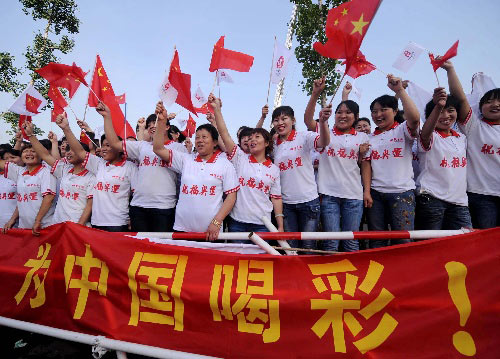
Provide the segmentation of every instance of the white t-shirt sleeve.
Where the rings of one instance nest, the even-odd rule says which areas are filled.
[[[43,171],[41,175],[40,186],[40,190],[42,194],[42,196],[49,195],[56,195],[57,186],[57,182],[55,177],[49,172],[51,171]]]
[[[473,115],[473,112],[471,108],[464,122],[463,123],[459,123],[459,127],[462,132],[467,136],[469,136],[470,132],[476,127],[478,123],[478,119]]]
[[[101,158],[95,155],[88,153],[87,153],[86,157],[82,163],[82,167],[87,169],[87,170],[95,175],[96,175],[98,171],[100,166],[106,162]]]
[[[310,131],[305,131],[307,132],[303,132],[305,137],[304,142],[304,146],[306,150],[306,151],[310,152],[311,150],[316,149],[320,150],[323,149],[318,147],[318,143],[320,136],[318,133]]]
[[[270,190],[270,197],[276,199],[280,199],[282,198],[281,191],[280,179],[279,172],[275,180],[272,184]]]
[[[223,181],[223,190],[226,195],[235,192],[239,190],[239,185],[238,178],[236,174],[236,171],[233,165],[229,162],[227,162],[226,170],[225,173]]]
[[[415,140],[418,136],[419,131],[417,128],[416,132],[416,136],[414,136],[412,135],[408,126],[407,121],[405,121],[400,125],[403,130],[404,134],[404,136],[409,140]]]
[[[17,183],[18,176],[20,172],[20,171],[24,171],[26,169],[23,167],[21,167],[11,162],[5,162],[4,173],[4,177],[9,179]]]
[[[143,141],[124,141],[126,140],[122,141],[122,147],[127,158],[130,158],[135,160],[139,160],[140,152],[141,145]]]
[[[173,170],[178,173],[182,173],[185,161],[189,160],[192,157],[189,154],[169,149],[168,150],[170,153],[170,159],[167,164],[167,167],[172,169]]]
[[[238,145],[234,145],[233,149],[231,153],[227,154],[227,159],[237,168],[239,160],[240,160],[242,156],[247,155],[241,149]]]
[[[64,157],[63,159],[57,160],[54,163],[50,170],[50,173],[55,177],[58,179],[62,178],[64,171],[65,166],[67,163],[66,159]]]

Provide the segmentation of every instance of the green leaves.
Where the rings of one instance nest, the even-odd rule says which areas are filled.
[[[23,86],[16,80],[17,76],[21,74],[21,69],[14,67],[14,62],[15,58],[7,52],[0,52],[0,91],[5,92],[9,92],[13,93],[17,95],[23,90]]]
[[[54,25],[52,29],[57,36],[63,29],[72,34],[78,33],[80,21],[78,19],[75,15],[77,8],[76,2],[73,0],[20,0],[23,6],[23,12],[27,15],[31,15],[34,20],[43,19]]]

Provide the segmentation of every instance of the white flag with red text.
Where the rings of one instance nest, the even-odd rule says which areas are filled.
[[[275,40],[274,50],[273,57],[273,64],[271,72],[271,82],[274,84],[278,84],[286,76],[287,68],[290,59],[292,54],[292,50],[287,48]]]
[[[233,79],[227,71],[228,70],[219,70],[221,69],[217,70],[217,85],[220,85],[221,82],[234,83]]]
[[[197,108],[199,108],[208,101],[207,100],[207,99],[200,87],[199,84],[195,92],[192,97],[192,101],[193,105]]]
[[[421,46],[415,43],[410,42],[403,50],[398,57],[392,66],[397,69],[401,71],[406,73],[413,67],[416,62],[418,58],[425,49]]]
[[[178,95],[178,91],[173,87],[169,81],[169,72],[166,72],[165,77],[159,89],[159,96],[160,98],[163,102],[166,107],[171,106],[176,100]]]
[[[28,108],[35,110],[39,110],[43,108],[47,105],[47,101],[32,85],[28,85],[28,86],[21,94],[16,100],[13,105],[8,110],[17,114],[30,116],[34,116],[40,112],[29,112]],[[31,101],[36,102],[36,104],[28,105],[26,101]]]

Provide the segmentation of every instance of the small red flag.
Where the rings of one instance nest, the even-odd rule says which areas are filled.
[[[443,65],[443,63],[457,55],[459,40],[457,40],[444,55],[435,60],[435,58],[433,54],[429,53],[430,62],[431,62],[434,71],[435,73],[437,69]]]
[[[80,141],[88,146],[89,146],[91,142],[91,140],[88,136],[86,132],[82,129],[81,132],[80,137]]]
[[[24,139],[28,141],[29,141],[29,137],[26,134],[23,127],[24,123],[27,121],[31,122],[33,117],[25,115],[20,115],[18,125]]]
[[[26,110],[35,114],[41,113],[38,110],[39,106],[41,105],[42,101],[28,94],[26,94]]]
[[[67,106],[69,106],[68,105],[64,97],[60,91],[57,87],[51,85],[49,88],[48,94],[49,98],[53,101],[54,105],[54,109],[56,107],[63,108]]]
[[[224,36],[221,37],[214,46],[212,57],[209,69],[210,72],[213,72],[219,69],[230,69],[241,72],[248,72],[253,64],[254,57],[243,53],[230,50],[224,48]]]
[[[352,59],[349,66],[347,66],[349,59],[345,61],[341,64],[346,65],[346,74],[354,79],[371,72],[376,69],[376,66],[366,60],[365,56],[363,55],[361,51],[358,51],[358,54],[355,59]]]
[[[59,114],[65,114],[64,108],[61,107],[56,104],[54,104],[54,108],[51,111],[51,122],[56,122],[56,119]]]
[[[88,85],[84,78],[86,74],[82,69],[75,64],[74,62],[72,66],[63,64],[51,63],[42,68],[35,71],[49,82],[51,86],[58,87],[62,87],[68,89],[69,93],[69,96],[71,99],[82,82],[85,86],[89,86]]]
[[[116,96],[116,102],[119,104],[125,104],[126,102],[126,95],[125,93],[119,96]]]
[[[197,113],[208,114],[210,111],[210,113],[214,113],[214,111],[212,107],[206,102],[199,108],[195,108],[195,109]]]
[[[180,67],[178,51],[175,50],[173,59],[171,63],[168,81],[178,92],[175,102],[197,116],[196,111],[192,103],[191,94],[191,75],[187,74],[181,72]]]
[[[195,133],[196,129],[196,123],[194,119],[189,114],[189,118],[187,122],[185,130],[181,132],[184,136],[189,137],[190,137]]]

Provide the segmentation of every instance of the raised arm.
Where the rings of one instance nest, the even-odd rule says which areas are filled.
[[[13,148],[14,149],[20,151],[22,146],[23,138],[22,132],[20,130],[16,132],[15,139],[16,139],[15,144]]]
[[[162,159],[168,162],[170,161],[170,150],[166,149],[164,144],[165,140],[166,125],[168,116],[167,112],[161,101],[157,103],[155,112],[158,117],[156,128],[153,138],[153,149],[154,153]]]
[[[24,125],[24,130],[26,134],[29,138],[29,140],[33,148],[40,158],[44,161],[50,166],[54,166],[52,165],[57,161],[49,152],[39,141],[33,133],[33,126],[31,122],[27,121]],[[54,143],[53,146],[54,148]]]
[[[320,117],[319,122],[320,126],[320,137],[317,145],[318,145],[319,148],[324,148],[329,145],[330,141],[330,133],[328,125],[328,120],[330,117],[332,113],[332,106],[331,104],[321,110],[319,115]]]
[[[146,122],[144,117],[141,117],[138,121],[137,123],[138,129],[136,136],[137,136],[137,140],[140,141],[145,140],[145,135],[146,129],[145,131]]]
[[[52,145],[50,153],[52,157],[56,160],[60,160],[61,158],[58,145],[58,140],[57,136],[54,132],[50,131],[49,130],[48,138],[50,141]]]
[[[441,67],[446,70],[447,74],[450,93],[452,96],[459,100],[460,108],[457,114],[457,120],[459,123],[463,123],[467,117],[470,111],[470,105],[467,99],[459,79],[456,73],[452,62],[448,60],[449,61],[444,62]]]
[[[326,81],[324,75],[322,78],[314,80],[312,92],[304,114],[304,122],[306,126],[309,131],[316,131],[316,122],[314,119],[314,115],[317,101],[319,98],[326,85]]]
[[[425,122],[420,133],[420,138],[421,142],[425,149],[429,149],[433,131],[434,131],[438,120],[440,115],[443,110],[447,100],[447,96],[446,92],[444,88],[435,88],[433,95],[433,101],[435,105],[431,113]]]
[[[347,81],[343,89],[342,94],[342,101],[347,101],[349,99],[349,95],[352,90],[352,84],[348,81]]]
[[[122,144],[115,132],[112,121],[111,113],[109,107],[105,104],[103,102],[99,102],[98,106],[96,107],[96,111],[103,117],[104,123],[104,130],[106,138],[111,147],[117,151],[122,151]]]
[[[231,137],[229,133],[221,111],[221,101],[212,94],[210,94],[208,98],[208,102],[210,106],[214,109],[215,122],[220,136],[224,144],[226,153],[229,154],[233,151],[235,144]]]
[[[396,96],[401,100],[403,106],[404,112],[404,116],[409,129],[410,129],[412,135],[416,137],[419,127],[419,112],[416,106],[404,89],[403,84],[401,78],[396,77],[391,74],[387,75],[388,81],[388,86],[391,90],[395,92]]]
[[[266,105],[262,107],[262,113],[260,118],[255,127],[256,128],[262,128],[265,120],[268,114],[269,111],[269,107],[266,103]]]
[[[67,140],[70,147],[75,154],[79,159],[83,161],[86,157],[87,153],[83,148],[78,140],[73,133],[69,125],[69,123],[65,114],[62,114],[57,116],[56,120],[56,124],[61,128]]]

